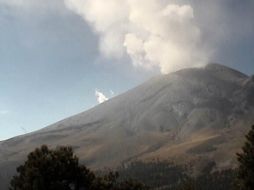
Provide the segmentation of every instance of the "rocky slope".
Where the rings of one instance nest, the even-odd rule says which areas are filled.
[[[195,68],[187,69],[154,78],[143,84],[92,109],[71,117],[33,133],[13,138],[0,143],[0,184],[4,184],[13,171],[17,164],[21,163],[27,153],[43,143],[51,146],[66,145],[71,145],[84,163],[94,168],[113,167],[134,160],[145,160],[149,161],[154,159],[173,160],[180,163],[187,162],[198,163],[198,167],[205,163],[212,161],[216,163],[216,168],[227,168],[235,165],[235,154],[242,145],[244,135],[254,122],[254,78],[224,66],[216,64],[210,64],[203,68]]]

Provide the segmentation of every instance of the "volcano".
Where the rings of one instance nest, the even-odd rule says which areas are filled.
[[[152,161],[156,159],[172,161],[179,163],[203,163],[214,162],[217,169],[230,168],[236,165],[235,153],[239,151],[244,141],[244,136],[254,122],[254,77],[248,76],[235,70],[219,64],[210,64],[201,68],[191,68],[180,70],[176,72],[156,77],[135,88],[109,100],[89,110],[61,121],[35,132],[0,142],[0,184],[4,187],[14,172],[15,167],[23,162],[28,152],[43,144],[53,147],[61,145],[71,145],[83,163],[93,168],[114,167],[137,160]]]

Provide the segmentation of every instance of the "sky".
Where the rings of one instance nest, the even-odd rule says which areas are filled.
[[[204,1],[190,0],[74,0],[0,0],[0,140],[27,133],[37,130],[65,118],[91,108],[142,83],[152,77],[157,75],[166,74],[184,68],[201,66],[209,62],[215,62],[229,66],[249,75],[254,74],[254,1],[250,0],[241,1],[237,0],[210,0]]]

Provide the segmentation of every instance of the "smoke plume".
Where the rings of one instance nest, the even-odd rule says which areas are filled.
[[[127,54],[131,59],[134,66],[142,67],[150,69],[158,67],[162,73],[166,73],[188,67],[198,66],[207,62],[207,53],[203,50],[201,42],[201,33],[195,22],[194,12],[192,7],[187,4],[173,4],[166,0],[77,0],[65,0],[66,6],[84,18],[84,20],[90,24],[93,29],[100,37],[100,50],[106,57],[120,58]]]
[[[103,93],[98,90],[95,90],[95,95],[98,103],[102,103],[108,100],[108,99]]]

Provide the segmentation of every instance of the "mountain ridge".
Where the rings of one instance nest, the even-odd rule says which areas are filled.
[[[213,161],[218,169],[234,167],[236,163],[234,155],[241,147],[245,134],[254,122],[254,103],[253,99],[254,91],[254,81],[251,77],[230,68],[217,64],[210,64],[202,68],[193,68],[185,69],[169,74],[153,78],[135,88],[105,102],[91,109],[58,122],[43,129],[32,133],[0,142],[0,169],[12,163],[13,167],[22,161],[27,153],[42,144],[49,144],[50,146],[67,145],[73,146],[76,152],[83,162],[89,166],[94,168],[113,167],[136,160],[149,161],[156,159],[175,161],[180,163],[193,162],[207,163]]]

